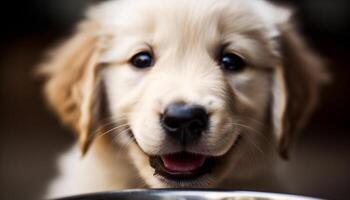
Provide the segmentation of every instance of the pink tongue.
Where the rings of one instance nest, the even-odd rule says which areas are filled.
[[[192,171],[199,168],[203,165],[205,160],[205,156],[201,155],[197,155],[185,153],[178,153],[180,154],[175,154],[165,155],[161,157],[165,167],[170,170],[172,171],[181,172],[187,172]]]

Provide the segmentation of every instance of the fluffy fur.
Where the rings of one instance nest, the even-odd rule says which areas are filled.
[[[148,187],[155,188],[175,187],[180,188],[238,188],[243,185],[256,188],[269,183],[261,181],[263,176],[267,177],[270,184],[276,171],[273,164],[278,154],[286,158],[295,133],[304,125],[316,103],[320,85],[327,78],[320,61],[306,46],[290,21],[291,13],[288,9],[261,0],[113,0],[93,7],[72,37],[55,51],[41,69],[48,78],[45,88],[45,93],[51,106],[64,122],[75,129],[80,141],[59,159],[60,173],[49,187],[47,196],[54,197],[89,192],[117,189]],[[148,156],[176,152],[181,148],[169,139],[159,125],[159,116],[167,105],[175,101],[198,104],[205,107],[211,115],[210,120],[211,125],[207,137],[202,137],[197,145],[186,147],[188,151],[220,157],[219,163],[212,172],[194,181],[182,182],[170,181],[154,175],[154,169],[150,167]],[[224,45],[227,52],[233,52],[244,58],[248,66],[244,71],[236,73],[227,73],[219,68],[216,55]],[[155,64],[152,68],[145,70],[134,69],[129,63],[130,57],[143,50],[151,51],[155,56]],[[80,159],[79,152],[86,156]]]

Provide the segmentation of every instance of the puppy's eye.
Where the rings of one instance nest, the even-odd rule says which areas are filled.
[[[220,60],[220,67],[224,70],[230,71],[233,72],[238,72],[243,70],[246,66],[246,64],[244,60],[239,56],[235,54],[231,53],[224,53],[226,54],[222,54]]]
[[[151,54],[147,52],[142,52],[135,55],[131,58],[130,63],[134,66],[141,69],[151,67],[153,64],[153,58]]]

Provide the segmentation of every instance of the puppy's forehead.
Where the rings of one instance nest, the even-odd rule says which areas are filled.
[[[222,45],[236,42],[234,50],[239,52],[253,61],[257,63],[266,63],[265,59],[270,57],[259,50],[263,49],[262,44],[267,42],[265,41],[260,44],[256,40],[267,40],[271,32],[275,34],[275,25],[269,18],[272,13],[267,9],[262,12],[257,10],[264,8],[260,5],[268,5],[265,1],[259,0],[217,0],[121,0],[104,3],[91,12],[89,16],[98,21],[115,36],[115,41],[111,45],[112,54],[107,54],[111,59],[119,57],[113,54],[129,54],[121,57],[127,57],[143,48],[135,47],[141,44],[146,44],[161,52],[176,53],[173,55],[190,55],[195,50],[207,50],[209,54],[214,55],[215,51]],[[125,49],[135,49],[131,52],[125,52]],[[123,52],[117,50],[124,48]]]
[[[107,27],[118,27],[131,33],[135,30],[135,33],[145,32],[166,31],[178,34],[180,32],[185,34],[189,32],[198,35],[206,32],[209,27],[214,27],[225,33],[230,32],[239,31],[244,32],[262,28],[262,25],[266,25],[263,21],[267,21],[268,10],[263,14],[257,11],[264,5],[261,0],[250,0],[248,4],[245,0],[154,0],[115,0],[103,4],[94,9],[90,12],[90,16]],[[185,30],[190,28],[191,31]]]

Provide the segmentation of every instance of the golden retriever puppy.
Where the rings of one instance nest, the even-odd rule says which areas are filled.
[[[49,187],[47,196],[54,197],[81,193],[130,188],[259,188],[276,183],[275,162],[280,156],[287,158],[292,140],[296,133],[304,124],[315,105],[319,92],[319,86],[327,78],[320,61],[305,45],[290,22],[291,14],[289,10],[262,0],[112,0],[97,5],[90,9],[85,20],[79,25],[75,34],[54,52],[41,69],[48,79],[45,86],[45,93],[50,104],[61,119],[76,130],[79,141],[59,159],[60,172]]]

